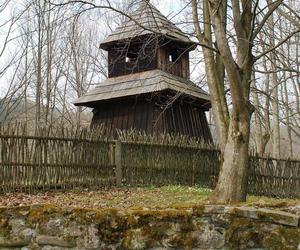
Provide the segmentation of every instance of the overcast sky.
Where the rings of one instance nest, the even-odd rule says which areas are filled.
[[[175,5],[173,0],[151,0],[151,3],[166,16],[173,22],[176,23],[185,18],[181,11],[185,5],[184,1],[176,1]],[[10,5],[6,7],[4,12],[0,13],[0,51],[2,50],[7,32],[9,28],[9,23],[3,26],[4,23],[9,20],[11,16],[15,15],[20,12],[20,10],[24,8],[23,3],[28,0],[11,0]],[[11,42],[7,47],[4,54],[0,58],[0,73],[1,71],[1,66],[5,65],[7,61],[11,59],[13,54],[19,47],[17,42]],[[9,77],[0,77],[0,96],[5,93],[7,84],[9,80]],[[102,33],[104,38],[107,33],[105,26],[99,24],[98,28],[103,30],[99,32]],[[13,28],[14,32],[12,33],[11,38],[18,35],[18,27],[16,24]],[[118,3],[124,2],[124,0],[111,0],[116,3],[115,7],[118,7]],[[96,10],[93,14],[96,18],[98,13],[101,17],[101,10]],[[5,0],[0,0],[0,5],[4,3]],[[95,3],[103,1],[101,0],[94,0]],[[51,0],[54,2],[56,0]]]

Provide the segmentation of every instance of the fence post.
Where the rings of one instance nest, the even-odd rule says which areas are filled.
[[[115,171],[116,177],[116,186],[118,187],[122,186],[122,156],[121,149],[122,151],[121,141],[116,141],[115,144],[115,159],[116,173]]]

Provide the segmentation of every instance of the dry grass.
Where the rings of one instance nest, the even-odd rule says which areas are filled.
[[[33,194],[17,193],[11,194],[7,194],[0,196],[0,206],[19,206],[35,204],[47,204],[52,203],[62,207],[76,207],[111,208],[147,207],[153,208],[162,207],[187,206],[202,203],[207,198],[211,191],[209,189],[174,186],[167,186],[163,187],[125,188],[119,189],[113,188],[111,189],[95,191],[88,191],[88,190],[68,192],[44,192]]]
[[[113,189],[94,191],[83,190],[70,192],[44,192],[33,194],[18,193],[12,194],[7,194],[0,196],[0,206],[20,206],[36,204],[54,204],[60,207],[104,208],[110,208],[125,209],[135,207],[161,208],[174,207],[186,207],[208,203],[209,194],[213,191],[203,188],[175,186],[166,186],[164,187],[124,188],[120,189]],[[282,210],[295,213],[300,214],[300,200],[284,199],[277,199],[273,198],[249,196],[247,202],[238,204],[236,205],[259,207],[265,207]]]

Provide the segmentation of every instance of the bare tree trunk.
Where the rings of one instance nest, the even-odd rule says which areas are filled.
[[[273,157],[278,158],[280,157],[280,134],[279,113],[279,108],[278,89],[278,85],[279,83],[276,70],[277,61],[276,56],[276,52],[274,51],[273,50],[270,54],[271,72],[272,70],[271,76],[272,90],[271,95],[272,117],[272,153]],[[274,47],[275,45],[274,19],[273,14],[269,17],[268,26],[270,34],[270,47]]]
[[[254,63],[249,44],[246,40],[249,36],[251,21],[251,3],[245,4],[244,8],[247,10],[241,19],[248,28],[241,26],[240,8],[238,4],[233,5],[236,31],[239,38],[237,48],[238,58],[236,63],[234,60],[228,42],[226,35],[226,25],[227,11],[227,1],[218,2],[212,1],[204,1],[204,35],[202,32],[199,23],[197,9],[197,2],[192,0],[193,8],[193,16],[197,37],[200,43],[205,44],[203,48],[206,72],[208,82],[212,99],[212,105],[215,119],[219,126],[221,142],[222,159],[218,182],[211,199],[212,201],[225,202],[232,202],[245,200],[247,195],[247,181],[249,140],[250,132],[250,120],[253,108],[249,101],[252,68]],[[219,54],[226,70],[232,102],[232,108],[230,116],[224,110],[228,111],[228,105],[225,101],[224,81],[219,80],[224,76],[217,69],[216,61],[213,55],[212,42],[212,33],[210,29],[210,24],[212,24]]]
[[[49,121],[49,117],[51,118],[50,112],[51,112],[50,108],[51,104],[52,88],[52,71],[53,51],[53,33],[52,35],[53,28],[51,24],[51,7],[49,2],[47,5],[48,6],[47,11],[47,19],[46,34],[47,42],[46,40],[47,48],[47,56],[46,71],[47,69],[46,76],[46,96],[45,117],[45,124],[51,124],[51,121]]]
[[[224,155],[226,156],[220,170],[219,179],[217,186],[214,191],[214,194],[212,198],[213,201],[226,202],[234,202],[246,199],[247,194],[248,168],[249,161],[248,156],[249,145],[250,121],[250,115],[243,115],[238,117],[238,122],[235,118],[230,125],[229,129],[228,138],[227,142],[225,146]],[[248,113],[246,110],[246,114]]]
[[[287,84],[288,86],[288,80],[287,75],[285,69],[282,73],[281,96],[284,112],[284,118],[286,128],[287,136],[287,157],[293,157],[293,145],[291,129],[290,116],[289,98],[288,93],[288,89]],[[286,66],[285,61],[285,56],[287,56],[287,58],[291,58],[290,55],[290,41],[286,43],[286,46],[282,45],[280,59],[283,66]],[[283,37],[283,31],[284,27],[287,27],[287,25],[284,26],[284,22],[280,21],[280,36]]]
[[[253,72],[252,85],[254,90],[253,91],[253,104],[255,108],[254,117],[254,129],[255,143],[256,153],[261,156],[265,155],[265,150],[269,137],[268,133],[265,132],[265,128],[263,128],[263,122],[261,118],[263,114],[261,112],[261,104],[259,100],[257,87],[256,82],[255,72]]]
[[[44,8],[44,4],[46,3],[40,1],[36,1],[36,12],[38,25],[37,29],[38,35],[38,43],[37,45],[38,49],[37,53],[36,72],[36,98],[35,102],[36,108],[36,117],[35,121],[37,127],[41,125],[41,118],[42,96],[42,89],[43,85],[42,72],[42,65],[43,61],[42,59],[43,55],[44,37],[44,26],[43,21],[44,23],[43,17],[45,9]]]

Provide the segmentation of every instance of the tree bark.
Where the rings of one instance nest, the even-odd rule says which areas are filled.
[[[246,11],[242,17],[239,13],[240,9],[239,5],[232,1],[233,9],[235,29],[238,36],[237,63],[234,59],[228,41],[226,33],[227,20],[227,1],[216,1],[210,0],[204,1],[203,9],[204,15],[204,33],[202,33],[198,18],[197,0],[192,1],[193,17],[198,40],[203,44],[207,44],[203,48],[206,73],[212,99],[212,106],[215,120],[218,125],[220,142],[221,142],[221,164],[219,177],[216,189],[211,197],[212,201],[227,203],[241,201],[245,201],[247,194],[247,182],[248,156],[250,129],[250,121],[252,110],[249,100],[252,67],[253,63],[251,51],[251,46],[248,41],[251,24],[251,4],[247,3],[243,6]],[[225,72],[219,69],[221,65],[225,68],[231,94],[232,106],[231,114],[229,115],[224,83]],[[208,48],[212,46],[212,34],[211,25],[213,28],[217,47],[219,54],[215,56],[213,51]],[[248,31],[240,24],[241,20],[248,27]]]
[[[237,202],[242,200],[246,200],[247,192],[248,166],[249,161],[248,156],[249,142],[250,126],[249,128],[250,120],[250,116],[246,115],[247,110],[244,115],[240,115],[238,120],[232,118],[230,124],[227,142],[225,146],[224,153],[224,161],[221,167],[218,182],[211,199],[213,201],[224,203],[228,203]]]

